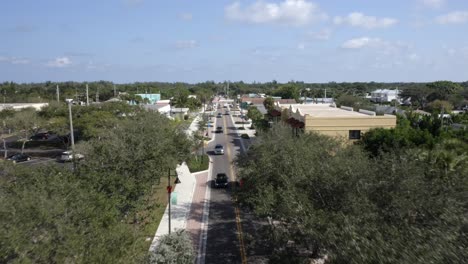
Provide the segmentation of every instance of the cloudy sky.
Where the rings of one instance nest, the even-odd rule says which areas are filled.
[[[282,82],[292,80],[311,82],[348,81],[428,81],[441,80],[468,81],[468,0],[261,0],[257,1],[205,0],[2,0],[0,22],[0,81],[32,82],[45,81],[83,81],[106,80],[118,83],[140,81],[175,81],[196,82],[208,80],[221,81],[227,80],[251,82],[276,80]]]

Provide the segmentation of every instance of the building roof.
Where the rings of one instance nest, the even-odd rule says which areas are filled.
[[[166,110],[170,110],[170,109],[169,105],[165,104],[150,104],[146,105],[143,105],[144,108],[148,110],[159,110],[167,107],[168,109]]]
[[[262,104],[254,104],[256,105],[252,105],[255,106],[263,115],[264,113],[264,115],[268,113],[268,112],[264,105]]]
[[[400,91],[396,89],[397,90],[383,89],[378,89],[372,92],[373,93],[388,94],[398,94]]]
[[[252,105],[256,105],[263,104],[263,103],[266,98],[256,98],[242,97],[241,100],[241,102],[248,102],[254,104]],[[276,101],[274,102],[278,102],[282,104],[295,104],[297,100],[293,99],[286,99],[272,98]]]
[[[283,108],[290,108],[295,114],[299,110],[300,115],[308,115],[314,117],[371,117],[372,115],[367,114],[354,111],[344,110],[346,109],[338,108],[334,107],[327,104],[281,104],[280,107]]]
[[[171,112],[174,113],[184,113],[189,111],[189,108],[171,108]]]

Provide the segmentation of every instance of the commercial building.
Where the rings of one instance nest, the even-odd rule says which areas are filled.
[[[280,118],[286,121],[289,125],[297,131],[301,130],[305,132],[314,131],[325,135],[353,140],[360,139],[362,134],[373,128],[394,128],[396,125],[396,116],[392,115],[384,115],[378,116],[375,112],[364,110],[354,111],[353,108],[347,107],[338,108],[334,105],[318,104],[282,104],[276,103],[275,108],[275,112],[272,116],[287,115]]]
[[[140,96],[143,100],[148,98],[149,104],[154,104],[160,100],[161,100],[161,95],[159,94],[150,94],[144,93],[146,94],[136,94],[136,96]]]
[[[371,94],[370,101],[378,103],[391,102],[394,100],[399,100],[399,95],[400,91],[399,90],[380,89],[373,91]]]

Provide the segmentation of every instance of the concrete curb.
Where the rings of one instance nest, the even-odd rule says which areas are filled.
[[[206,245],[208,232],[209,218],[209,211],[211,195],[211,188],[209,185],[206,189],[205,194],[203,210],[202,217],[202,221],[200,229],[201,229],[199,241],[199,250],[198,248],[196,263],[199,264],[203,264],[205,263],[206,253]],[[210,161],[209,165],[208,174],[207,180],[210,181],[212,177],[212,158],[213,157],[209,156]],[[214,141],[214,136],[213,139]]]

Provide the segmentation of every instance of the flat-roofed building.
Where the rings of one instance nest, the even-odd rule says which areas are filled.
[[[276,110],[283,115],[287,114],[281,118],[297,130],[303,130],[304,132],[315,131],[325,135],[353,140],[360,139],[362,134],[373,128],[394,128],[396,125],[396,116],[392,115],[384,115],[378,116],[375,112],[364,110],[355,111],[350,107],[344,107],[338,108],[333,105],[319,104],[276,104]]]
[[[3,103],[5,104],[0,104],[0,111],[7,109],[18,110],[24,109],[27,108],[33,108],[36,110],[40,110],[44,107],[46,107],[50,104],[48,103]]]

